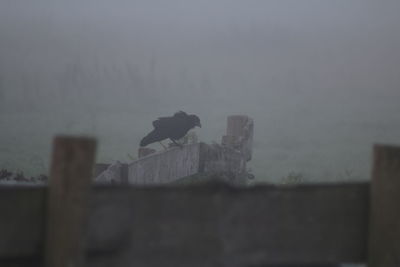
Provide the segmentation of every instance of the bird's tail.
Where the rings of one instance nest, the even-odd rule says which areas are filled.
[[[157,134],[154,129],[152,132],[151,132],[141,140],[140,145],[142,147],[147,146],[149,144],[159,141],[158,138]]]

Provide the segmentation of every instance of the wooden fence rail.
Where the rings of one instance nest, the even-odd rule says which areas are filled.
[[[261,185],[250,187],[235,187],[220,183],[191,186],[150,186],[120,187],[98,186],[89,191],[82,179],[89,179],[94,149],[93,141],[73,140],[55,143],[59,146],[68,143],[76,149],[55,148],[55,151],[64,151],[65,156],[54,157],[65,161],[52,164],[67,173],[62,175],[53,174],[52,179],[60,179],[50,183],[50,188],[0,188],[0,266],[42,266],[45,247],[48,266],[164,266],[239,266],[276,266],[280,264],[326,264],[344,262],[368,262],[370,267],[398,267],[400,256],[400,147],[375,146],[372,183],[344,184],[322,184],[291,186],[279,186]],[[62,208],[53,211],[50,201],[66,202],[52,206]],[[81,184],[79,192],[75,192],[71,186],[77,183]],[[55,215],[65,219],[64,223],[59,219],[49,219]],[[83,205],[76,211],[77,201]],[[64,229],[70,236],[60,234]],[[78,169],[82,171],[79,175],[74,172]],[[81,152],[80,160],[74,160]],[[63,187],[56,190],[52,186]],[[50,238],[52,232],[56,238]]]

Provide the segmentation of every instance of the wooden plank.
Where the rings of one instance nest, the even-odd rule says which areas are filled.
[[[22,256],[31,256],[41,253],[43,249],[44,223],[45,214],[44,210],[45,204],[45,193],[43,188],[22,188],[0,187],[0,247],[0,258],[14,258]]]
[[[126,259],[120,266],[134,261],[139,265],[152,255],[159,255],[157,259],[151,258],[147,266],[159,266],[163,262],[168,262],[172,266],[180,266],[181,255],[190,255],[190,260],[200,266],[258,266],[270,264],[285,264],[294,263],[313,264],[342,262],[361,262],[365,260],[367,229],[367,187],[356,185],[340,186],[302,186],[294,188],[260,187],[245,189],[238,189],[229,187],[166,191],[160,191],[145,202],[151,207],[135,206],[135,220],[132,226],[133,231],[132,238],[138,245],[126,250]],[[146,196],[153,195],[152,191],[142,191],[135,192],[137,203]],[[154,219],[144,221],[147,216]]]
[[[94,183],[106,185],[106,184],[110,185],[123,184],[128,184],[128,164],[117,161],[112,164],[108,164],[100,163],[95,164],[94,171],[97,174],[93,176],[94,178]]]
[[[19,258],[31,258],[42,253],[44,246],[46,195],[48,195],[47,188],[43,187],[20,187],[16,188],[6,187],[0,187],[0,224],[0,259]],[[130,230],[130,222],[133,211],[130,206],[131,200],[131,195],[130,190],[116,187],[99,187],[94,190],[94,196],[90,196],[89,202],[88,229],[86,244],[86,248],[91,252],[109,252],[114,251],[121,246]]]
[[[89,190],[92,178],[92,173],[95,155],[96,142],[93,138],[75,137],[67,137],[59,136],[54,139],[52,161],[47,202],[46,238],[45,251],[45,265],[49,267],[79,267],[84,266],[84,249],[85,231]]]
[[[239,175],[244,173],[246,166],[246,162],[240,153],[230,148],[217,145],[210,145],[203,143],[197,143],[195,144],[185,145],[181,148],[176,147],[144,157],[128,165],[128,183],[138,185],[153,185],[170,183],[178,180],[184,178],[198,174],[216,174],[224,172]]]
[[[246,192],[242,192],[239,196],[232,194],[230,199],[225,199],[228,203],[226,208],[221,227],[225,250],[224,257],[227,266],[260,266],[260,263],[269,264],[313,264],[347,262],[361,262],[365,260],[366,253],[367,215],[368,210],[366,194],[362,200],[360,199],[361,194],[366,193],[365,189],[356,185],[333,185],[329,187],[321,185],[322,186],[301,186],[294,188],[271,188],[262,190],[255,188]]]
[[[154,149],[144,147],[140,147],[138,150],[138,158],[146,157],[146,156],[156,153],[156,150]]]
[[[199,173],[209,173],[228,172],[236,174],[243,174],[246,169],[246,162],[240,153],[230,148],[216,145],[212,146],[202,143],[204,144],[200,144],[200,158]]]
[[[200,150],[200,144],[189,144],[191,145],[186,145],[181,148],[176,147],[141,158],[128,166],[128,182],[131,184],[162,184],[171,182],[181,178],[193,175],[199,172]]]
[[[400,266],[400,147],[377,145],[374,148],[374,161],[371,188],[371,205],[370,222],[369,245],[369,253],[368,262],[370,267],[396,267]]]
[[[129,173],[128,164],[124,163],[121,165],[120,176],[121,184],[127,185],[130,182],[128,181]]]
[[[363,262],[366,258],[366,247],[369,186],[364,184],[320,185],[306,185],[291,187],[259,186],[244,188],[237,188],[219,184],[210,184],[190,187],[178,186],[134,187],[130,188],[108,187],[98,187],[94,189],[89,202],[89,223],[87,245],[90,255],[101,255],[102,259],[93,260],[98,264],[105,261],[110,266],[260,266],[271,264],[287,264],[291,263],[314,264],[342,262]],[[31,257],[37,254],[43,243],[39,234],[28,233],[38,231],[43,227],[41,219],[43,212],[42,205],[44,189],[10,189],[7,194],[0,194],[0,213],[8,210],[8,217],[0,217],[0,233],[2,237],[0,249],[0,258],[22,256]],[[33,205],[20,205],[18,209],[10,209],[7,201],[16,195]],[[25,245],[21,247],[17,240],[24,241]],[[13,227],[22,231],[9,232]],[[92,258],[87,264],[92,264]]]
[[[94,166],[93,177],[96,178],[98,176],[107,169],[110,165],[111,164],[105,163],[96,163]]]

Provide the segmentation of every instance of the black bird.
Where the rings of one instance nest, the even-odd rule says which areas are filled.
[[[201,125],[199,117],[195,115],[189,115],[183,111],[179,111],[170,117],[161,117],[156,120],[152,122],[154,129],[146,136],[141,140],[140,145],[142,147],[155,142],[160,142],[168,138],[176,145],[180,146],[176,141],[180,139],[186,135],[188,131],[197,126],[201,128]]]

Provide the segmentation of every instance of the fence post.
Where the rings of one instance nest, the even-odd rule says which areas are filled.
[[[227,130],[226,135],[222,137],[222,144],[236,149],[242,153],[246,161],[250,161],[252,157],[252,149],[254,126],[254,122],[250,117],[242,115],[233,115],[228,117],[227,122]]]
[[[88,195],[92,178],[92,174],[95,155],[96,142],[93,138],[79,137],[67,137],[59,136],[54,139],[53,143],[52,162],[51,167],[47,203],[47,209],[45,247],[45,266],[50,267],[84,267],[85,228],[88,202]]]
[[[400,266],[400,147],[380,145],[374,145],[374,158],[372,176],[370,202],[370,220],[368,262],[368,267],[396,267]]]

